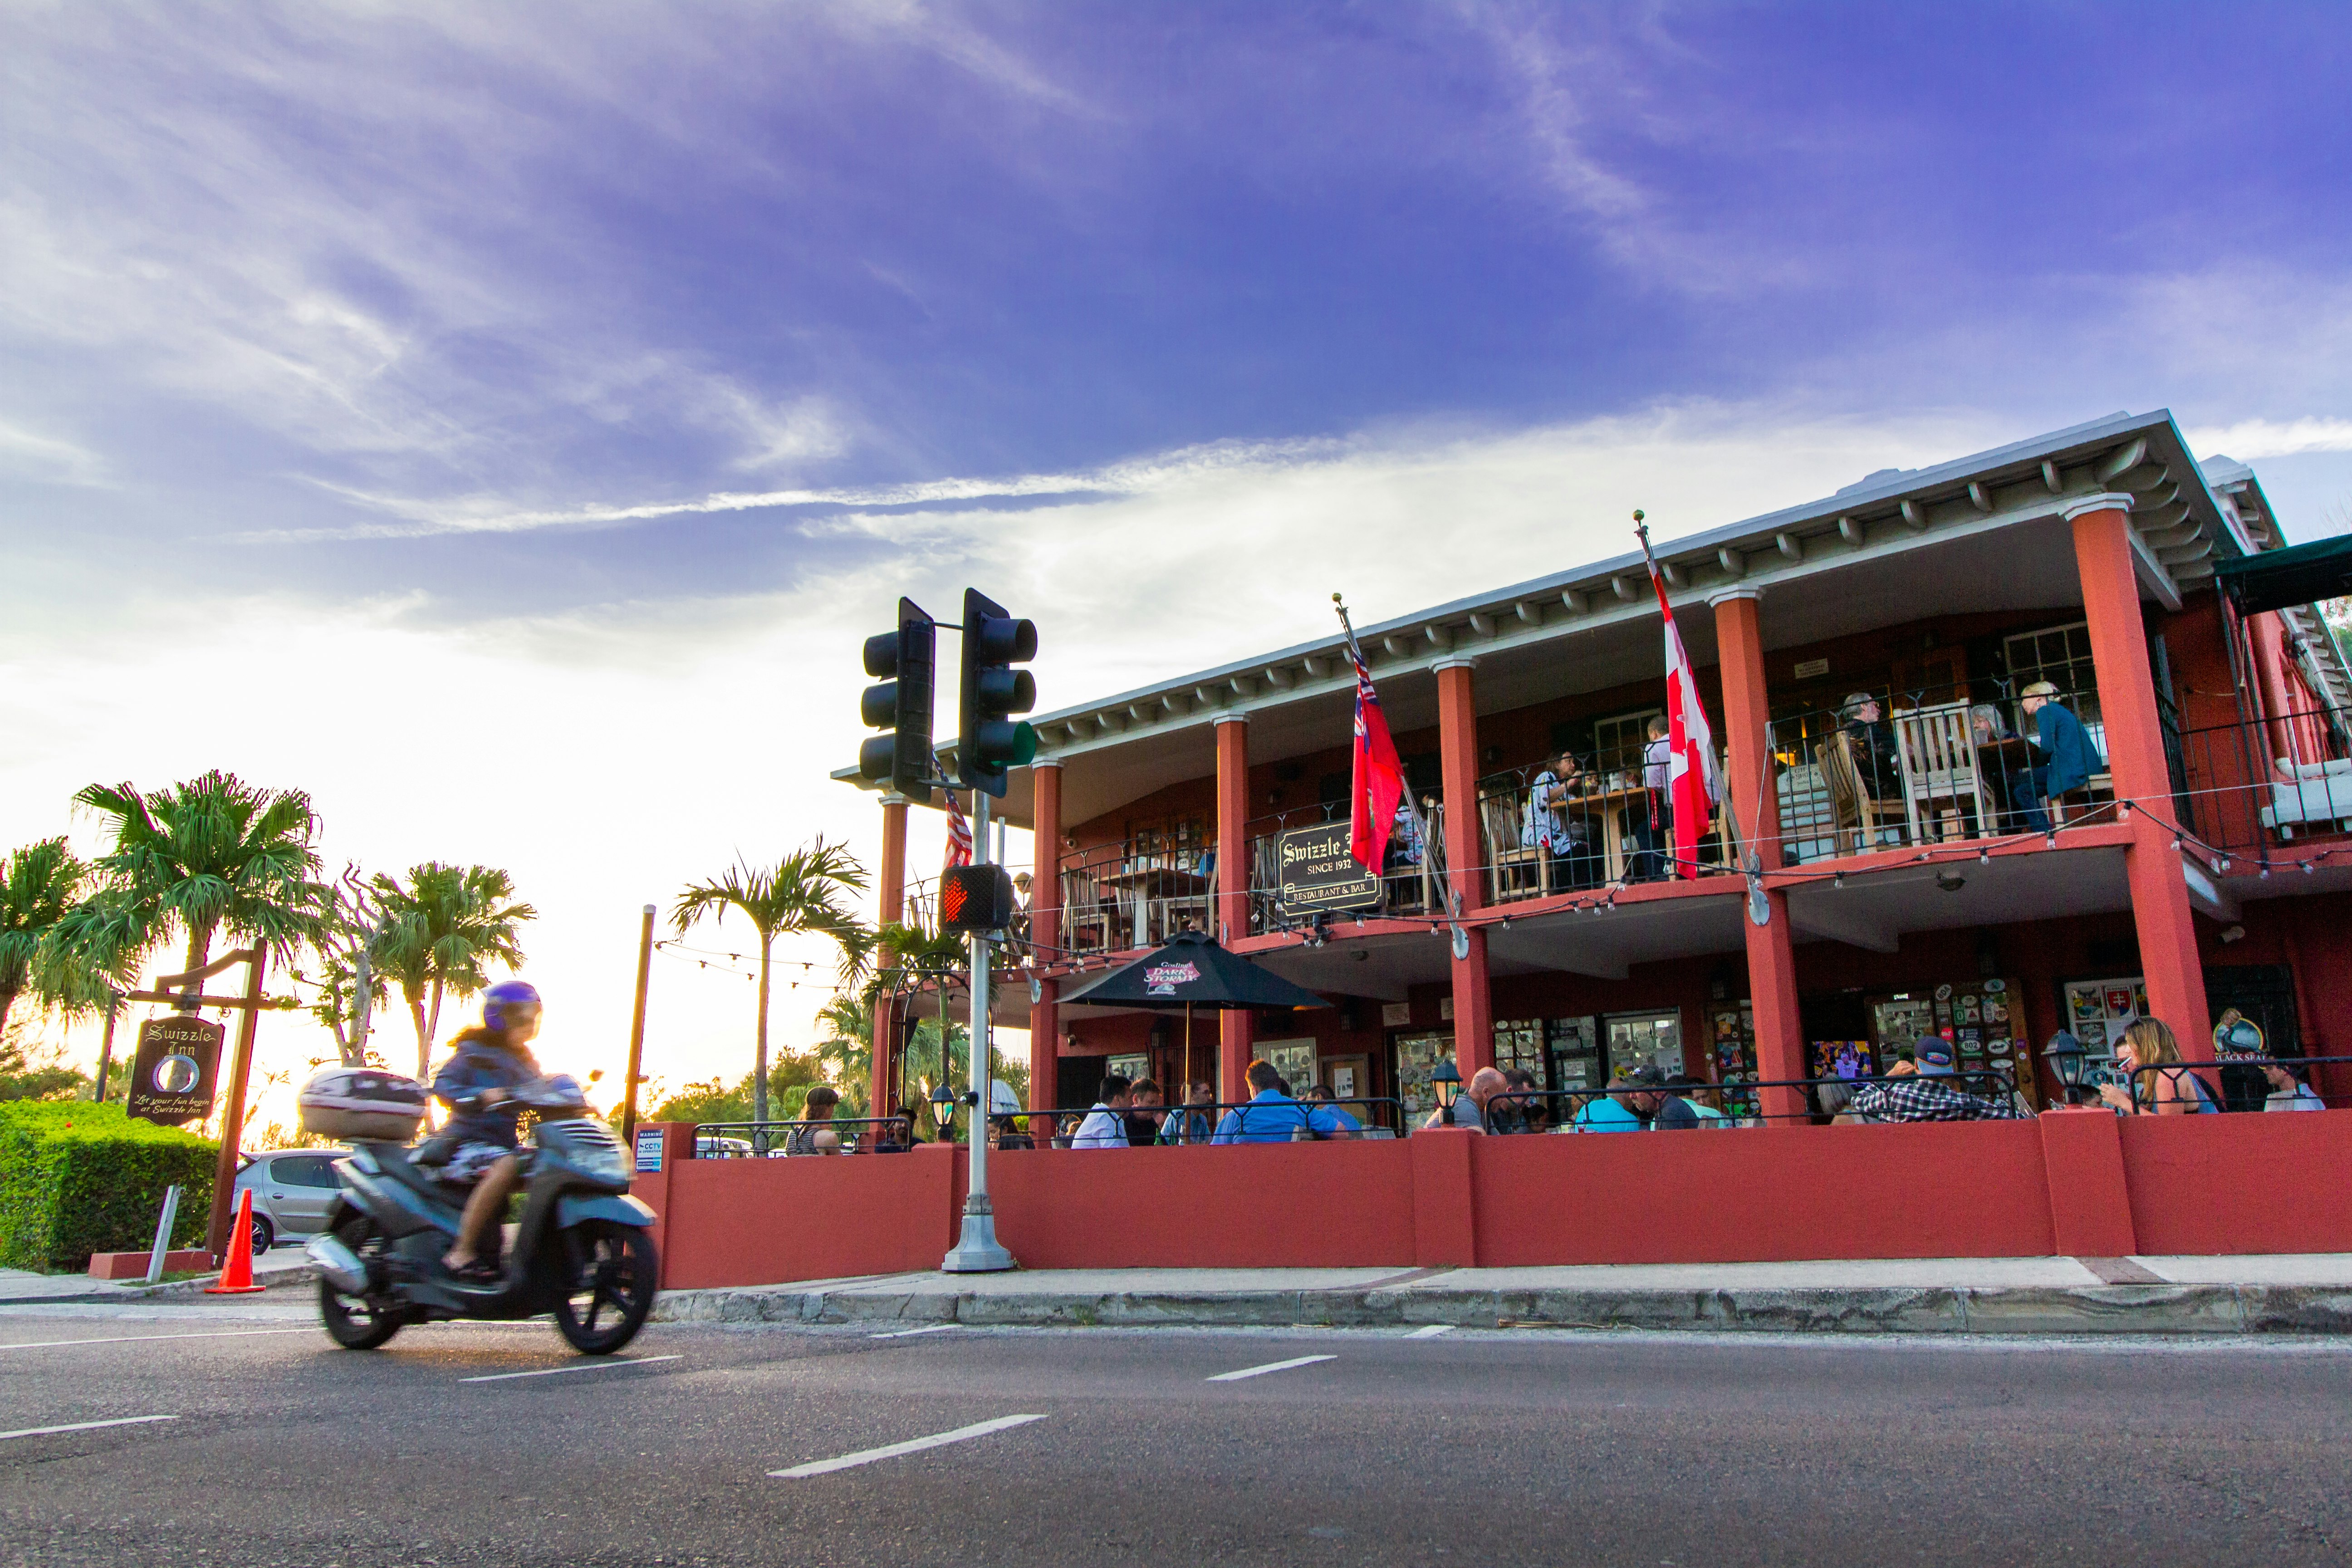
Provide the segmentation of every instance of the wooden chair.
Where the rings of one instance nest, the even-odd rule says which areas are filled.
[[[1931,837],[1948,839],[1970,836],[1970,822],[1985,823],[1989,798],[1978,769],[1969,705],[1949,703],[1897,713],[1894,720],[1906,809],[1916,842],[1925,843]]]
[[[1888,819],[1905,820],[1900,804],[1883,802],[1864,788],[1853,752],[1853,736],[1841,730],[1814,750],[1816,761],[1828,785],[1834,815],[1835,831],[1841,854],[1853,855],[1866,847],[1875,847]]]
[[[1112,917],[1104,908],[1100,890],[1094,878],[1084,870],[1062,873],[1064,942],[1074,952],[1101,952],[1110,947]]]
[[[1481,795],[1479,803],[1486,854],[1489,902],[1497,902],[1529,896],[1528,891],[1512,873],[1521,867],[1533,866],[1536,869],[1536,897],[1550,891],[1550,856],[1545,846],[1521,847],[1524,795],[1515,792],[1500,795]]]

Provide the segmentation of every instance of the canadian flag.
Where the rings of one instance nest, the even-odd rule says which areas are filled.
[[[1722,783],[1716,747],[1696,682],[1695,674],[1668,601],[1665,585],[1654,560],[1649,566],[1663,614],[1667,688],[1667,716],[1669,724],[1668,798],[1671,803],[1675,837],[1675,858],[1679,874],[1688,877],[1696,875],[1699,843],[1706,834],[1714,804],[1722,797]]]

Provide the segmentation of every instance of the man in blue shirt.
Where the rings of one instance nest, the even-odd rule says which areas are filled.
[[[1315,1127],[1318,1139],[1351,1139],[1361,1131],[1361,1124],[1349,1112],[1336,1104],[1329,1087],[1318,1084],[1311,1086],[1306,1090],[1304,1098],[1309,1112],[1310,1125]],[[1328,1117],[1330,1124],[1328,1130],[1317,1118]]]
[[[2049,833],[2053,821],[2041,802],[2054,802],[2073,791],[2082,789],[2105,764],[2079,719],[2059,701],[2057,687],[2050,681],[2037,681],[2026,687],[2021,696],[2021,710],[2035,730],[2037,763],[2025,775],[2022,793],[2026,798],[2022,815],[2031,831]]]
[[[1252,1060],[1246,1070],[1246,1079],[1254,1093],[1247,1104],[1227,1110],[1219,1122],[1212,1142],[1217,1144],[1292,1142],[1296,1129],[1304,1127],[1316,1135],[1328,1136],[1342,1131],[1339,1118],[1345,1115],[1334,1107],[1307,1108],[1279,1092],[1279,1073],[1269,1062]]]

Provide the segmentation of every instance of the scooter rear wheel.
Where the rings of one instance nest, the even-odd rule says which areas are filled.
[[[389,1342],[409,1320],[404,1310],[378,1307],[363,1297],[348,1294],[322,1277],[320,1282],[321,1321],[331,1338],[341,1347],[350,1350],[373,1350]],[[334,1227],[334,1236],[362,1258],[381,1247],[373,1222],[357,1215]]]
[[[606,1220],[587,1220],[562,1232],[568,1270],[565,1292],[557,1299],[554,1314],[559,1331],[574,1349],[586,1354],[613,1354],[625,1346],[642,1327],[656,1293],[657,1251],[645,1228]]]

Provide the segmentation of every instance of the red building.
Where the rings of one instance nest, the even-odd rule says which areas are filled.
[[[1109,1063],[1242,1099],[1241,1067],[1265,1054],[1294,1081],[1424,1105],[1436,1060],[1524,1067],[1551,1088],[1590,1088],[1639,1058],[1725,1085],[1811,1078],[1841,1051],[1867,1056],[1891,1039],[1948,1032],[1966,1068],[2017,1063],[2029,1098],[2050,1091],[2036,1052],[2063,1025],[2099,1055],[2134,1016],[2161,1017],[2200,1058],[2224,1007],[2256,1019],[2281,1056],[2352,1049],[2352,856],[2347,671],[2311,601],[2345,591],[2346,555],[2334,542],[2289,551],[2252,473],[2221,459],[2200,468],[2167,412],[2099,421],[1923,470],[1881,473],[1827,499],[1674,542],[1658,552],[1725,758],[1727,803],[1695,875],[1646,878],[1641,738],[1664,700],[1658,607],[1638,553],[1573,569],[1365,628],[1361,638],[1433,841],[1367,889],[1283,888],[1282,837],[1346,816],[1353,681],[1338,635],[1045,714],[1036,764],[1016,773],[1002,816],[1035,832],[1032,1103],[1083,1107]],[[1202,1019],[1187,1065],[1180,1026],[1143,1013],[1091,1015],[1056,1001],[1078,976],[1192,925],[1334,1001],[1324,1012]],[[2102,764],[2044,831],[2025,810],[2024,690],[2046,679],[2084,726]],[[1559,752],[1577,754],[1587,783],[1551,816],[1529,788]],[[885,916],[904,900],[905,804],[886,801]],[[1877,703],[1878,740],[1848,725],[1861,695]],[[1764,1089],[1765,1114],[1794,1115],[1801,1090]],[[1461,938],[1444,917],[1440,879],[1454,890]]]

